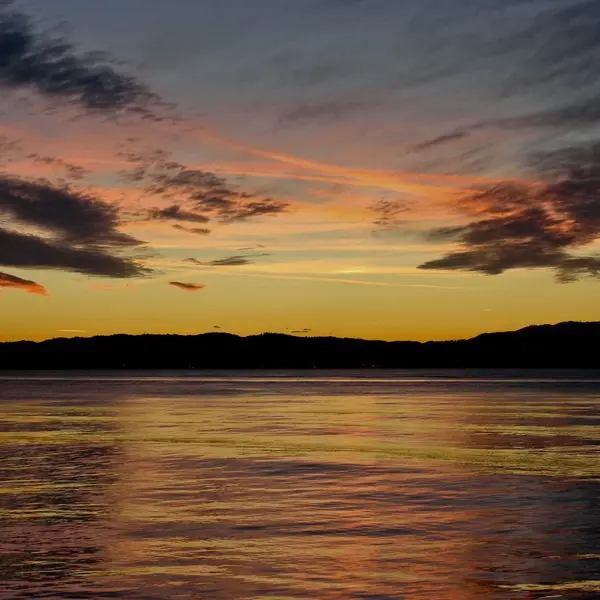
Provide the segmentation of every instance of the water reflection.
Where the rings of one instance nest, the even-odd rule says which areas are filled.
[[[522,599],[599,597],[600,564],[598,427],[599,385],[447,382],[284,381],[199,381],[157,380],[3,382],[0,391],[3,418],[0,432],[1,502],[0,580],[8,582],[1,598],[50,597],[205,598],[223,599],[292,598]]]
[[[62,597],[70,593],[79,593],[83,588],[95,586],[90,574],[103,560],[103,554],[110,538],[108,517],[111,509],[110,489],[114,481],[116,465],[119,459],[119,446],[103,438],[115,431],[116,421],[106,414],[105,408],[73,398],[57,389],[55,397],[48,396],[43,386],[27,384],[20,398],[11,397],[12,388],[4,388],[0,426],[0,576],[3,598]],[[97,402],[111,400],[111,396],[94,398]]]

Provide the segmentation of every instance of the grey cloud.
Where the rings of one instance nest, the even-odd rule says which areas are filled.
[[[29,155],[28,158],[39,164],[53,166],[63,170],[68,179],[76,181],[81,181],[90,175],[90,171],[78,165],[75,165],[57,157],[50,157],[34,153]]]
[[[28,89],[48,99],[72,103],[84,109],[106,113],[121,111],[132,111],[144,117],[155,117],[153,110],[158,103],[158,98],[134,77],[118,72],[102,53],[79,53],[72,43],[63,38],[52,37],[36,30],[31,18],[13,9],[10,5],[5,3],[0,9],[0,85],[6,89]]]
[[[587,86],[597,77],[600,70],[596,57],[600,47],[598,32],[600,24],[600,8],[596,0],[579,0],[575,2],[551,2],[520,32],[501,41],[498,50],[509,52],[516,47],[530,50],[521,53],[512,78],[507,83],[507,91],[520,90],[524,87],[539,86],[549,83],[560,87],[573,86]]]
[[[301,104],[285,114],[280,121],[280,123],[304,123],[310,121],[321,121],[336,120],[351,113],[359,110],[365,107],[367,103],[356,101],[325,101],[327,102],[307,103]]]
[[[463,199],[462,210],[471,216],[471,221],[463,226],[439,229],[430,232],[431,239],[454,239],[462,246],[461,250],[422,264],[420,269],[439,270],[465,270],[495,275],[514,268],[549,268],[554,270],[559,281],[567,283],[585,275],[597,278],[600,273],[600,256],[572,254],[600,238],[600,143],[586,148],[574,148],[536,158],[548,180],[542,186],[507,183],[475,191]]]
[[[175,205],[172,205],[163,209],[158,209],[151,211],[151,217],[158,220],[169,220],[190,222],[199,223],[206,223],[210,221],[210,218],[202,214],[186,210],[179,206]]]
[[[458,131],[446,134],[445,134],[411,146],[411,150],[417,152],[423,151],[448,143],[462,139],[470,134],[466,131]]]
[[[512,62],[511,74],[501,80],[501,93],[504,98],[515,96],[534,97],[541,108],[518,115],[479,122],[465,131],[488,127],[546,129],[561,129],[578,128],[600,123],[600,89],[598,85],[600,74],[600,65],[597,59],[600,48],[600,6],[596,0],[579,0],[575,2],[549,2],[515,34],[505,36],[490,46],[496,54],[502,55]]]
[[[559,106],[515,116],[488,120],[478,123],[460,132],[465,136],[474,131],[489,128],[520,129],[564,129],[577,128],[600,123],[600,95],[574,102],[568,101]]]
[[[136,167],[122,175],[125,180],[139,184],[149,194],[167,199],[174,203],[166,209],[150,211],[149,218],[158,218],[189,221],[204,222],[208,219],[216,219],[222,222],[244,221],[256,217],[277,215],[287,210],[288,203],[267,198],[262,198],[253,194],[241,191],[232,186],[223,178],[211,172],[195,169],[188,169],[182,164],[169,160],[167,154],[159,151],[143,155],[124,155],[128,160],[138,163]]]
[[[128,278],[148,275],[152,272],[133,259],[111,254],[100,248],[85,248],[73,246],[63,242],[54,242],[34,236],[4,229],[0,229],[0,265],[15,267],[68,270],[85,274],[118,278]]]
[[[46,180],[31,181],[7,176],[0,176],[0,212],[8,215],[18,222],[43,228],[57,235],[63,242],[71,244],[92,244],[100,246],[113,246],[117,247],[136,246],[142,243],[138,240],[117,230],[120,223],[119,215],[116,207],[93,197],[64,187],[55,186]]]

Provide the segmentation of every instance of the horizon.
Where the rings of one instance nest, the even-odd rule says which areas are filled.
[[[3,162],[0,177],[0,341],[41,340],[74,335],[161,334],[193,335],[226,329],[242,337],[268,331],[375,340],[444,341],[550,323],[600,320],[600,67],[597,63],[599,8],[592,0],[513,2],[451,0],[441,6],[433,0],[342,2],[338,0],[172,2],[125,0],[85,3],[74,0],[14,0],[0,5],[0,45],[7,59],[0,67],[0,144]]]
[[[124,336],[131,337],[154,336],[196,337],[207,335],[224,335],[237,337],[242,339],[268,335],[310,339],[328,338],[343,339],[370,342],[401,342],[413,343],[444,342],[467,341],[486,334],[507,333],[514,333],[524,330],[539,327],[555,327],[567,325],[589,325],[600,324],[600,321],[566,321],[529,325],[512,330],[490,331],[482,331],[470,337],[439,340],[394,339],[386,340],[375,338],[359,338],[343,336],[327,336],[313,335],[308,332],[289,332],[267,331],[244,335],[224,330],[216,330],[193,333],[148,332],[126,333],[119,332],[115,333],[90,335],[82,335],[77,332],[71,332],[71,334],[36,340],[25,339],[4,341],[0,339],[0,343],[12,343],[27,342],[38,343],[56,340],[87,339]]]

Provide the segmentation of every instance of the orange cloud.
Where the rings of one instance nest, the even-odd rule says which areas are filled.
[[[47,296],[48,294],[47,290],[41,285],[33,281],[27,280],[5,273],[0,272],[0,288],[12,288],[21,290],[29,293]]]
[[[195,292],[204,289],[206,286],[202,284],[189,283],[185,283],[174,281],[170,282],[169,281],[169,285],[176,287],[185,291],[190,291]]]
[[[211,142],[218,146],[276,162],[316,172],[322,175],[345,178],[355,182],[388,188],[406,185],[409,189],[413,187],[416,191],[421,186],[411,183],[417,181],[432,184],[439,182],[460,186],[468,186],[497,183],[505,179],[468,175],[450,175],[369,169],[355,169],[308,159],[299,158],[290,154],[266,150],[234,141],[203,128],[187,129],[186,134],[204,142]]]

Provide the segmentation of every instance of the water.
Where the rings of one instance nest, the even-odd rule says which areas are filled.
[[[363,372],[346,374],[304,373],[111,375],[43,373],[0,377],[0,598],[149,599],[405,599],[450,600],[600,598],[600,374],[553,373]]]

